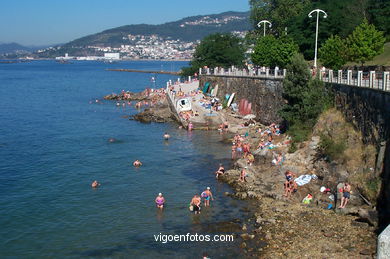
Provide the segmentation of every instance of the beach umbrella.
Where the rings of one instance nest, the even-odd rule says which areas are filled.
[[[249,114],[247,115],[242,118],[246,119],[250,120],[248,119],[252,119],[256,118],[256,115],[252,114]]]

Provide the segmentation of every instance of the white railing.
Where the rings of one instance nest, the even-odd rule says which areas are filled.
[[[379,72],[373,71],[365,72],[361,71],[343,70],[334,71],[327,69],[319,70],[311,70],[312,76],[318,76],[322,81],[331,83],[342,84],[360,87],[370,88],[385,91],[390,91],[390,71]],[[260,68],[240,69],[233,66],[227,69],[225,68],[199,68],[199,75],[231,76],[238,77],[254,77],[270,79],[283,79],[287,73],[286,69],[281,69],[277,68],[272,69],[264,67]]]
[[[275,69],[265,68],[267,67],[258,68],[240,69],[233,66],[229,68],[222,68],[218,67],[214,68],[200,68],[199,70],[199,74],[202,75],[213,75],[224,76],[247,77],[251,77],[270,78],[274,78],[272,79],[278,78],[283,79],[286,73],[286,69],[280,69],[277,67],[273,68]]]

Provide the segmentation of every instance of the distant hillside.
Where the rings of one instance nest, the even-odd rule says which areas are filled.
[[[24,46],[21,45],[17,43],[0,43],[0,56],[1,54],[14,53],[23,52],[27,52],[31,51],[31,48]]]
[[[227,32],[243,32],[251,29],[251,25],[249,21],[249,11],[247,12],[226,12],[219,14],[192,16],[177,21],[156,25],[141,24],[133,25],[128,25],[110,29],[74,40],[61,46],[50,48],[43,52],[35,53],[41,57],[54,57],[63,55],[67,53],[74,56],[97,55],[102,55],[102,51],[95,47],[105,47],[118,48],[122,45],[142,45],[147,41],[151,42],[157,37],[157,44],[162,44],[165,40],[176,41],[179,43],[191,42],[193,43],[201,39],[210,34],[218,32],[224,33]],[[177,47],[180,52],[185,46]],[[143,52],[137,56],[143,58]]]
[[[187,17],[178,21],[157,25],[140,24],[136,25],[128,25],[106,30],[102,32],[77,39],[66,44],[63,46],[76,46],[83,47],[91,45],[95,45],[110,46],[114,47],[119,45],[129,43],[127,38],[129,34],[136,35],[157,35],[163,38],[179,39],[180,40],[190,42],[202,39],[204,37],[212,33],[220,32],[243,31],[248,31],[251,27],[249,20],[249,12],[226,12],[224,13],[211,15]]]

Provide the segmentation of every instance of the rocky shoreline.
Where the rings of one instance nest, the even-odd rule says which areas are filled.
[[[253,152],[255,159],[254,165],[249,165],[246,159],[242,158],[235,160],[233,168],[218,178],[232,187],[235,192],[225,194],[238,199],[251,200],[255,206],[251,206],[251,217],[241,224],[241,231],[236,233],[242,241],[240,246],[246,257],[271,258],[374,258],[376,253],[376,237],[377,217],[375,209],[371,206],[366,204],[361,194],[353,193],[350,202],[345,209],[333,209],[340,203],[337,199],[337,184],[346,180],[350,177],[341,164],[333,164],[320,158],[318,148],[320,139],[318,130],[309,141],[302,143],[296,152],[288,154],[289,144],[289,137],[285,135],[275,136],[274,143],[276,148],[272,150],[265,149]],[[268,128],[257,123],[250,126],[245,126],[245,120],[229,111],[224,111],[223,118],[229,125],[229,133],[245,136],[245,142],[249,143],[252,147],[256,147],[262,137],[258,132],[258,128],[263,129]],[[162,98],[159,104],[146,109],[130,118],[144,123],[157,122],[168,122],[175,121],[175,117],[170,110],[166,99]],[[318,178],[305,185],[299,187],[289,200],[283,196],[284,172],[290,170],[300,175],[315,172]],[[275,152],[284,154],[283,165],[273,166],[271,162],[275,156]],[[336,198],[337,205],[329,199],[330,194],[324,194],[319,191],[321,186],[329,187]],[[238,181],[241,169],[247,167],[248,174],[247,182]],[[302,200],[309,192],[314,198],[310,204],[303,204]],[[150,101],[142,95],[133,95],[133,98],[144,98],[136,100]],[[111,96],[116,101],[124,97]],[[327,209],[328,204],[332,204],[332,210]]]

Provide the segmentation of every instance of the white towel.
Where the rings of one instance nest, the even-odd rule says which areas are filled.
[[[298,186],[302,186],[308,183],[312,180],[312,176],[310,175],[302,175],[300,176],[294,180],[297,184]]]

